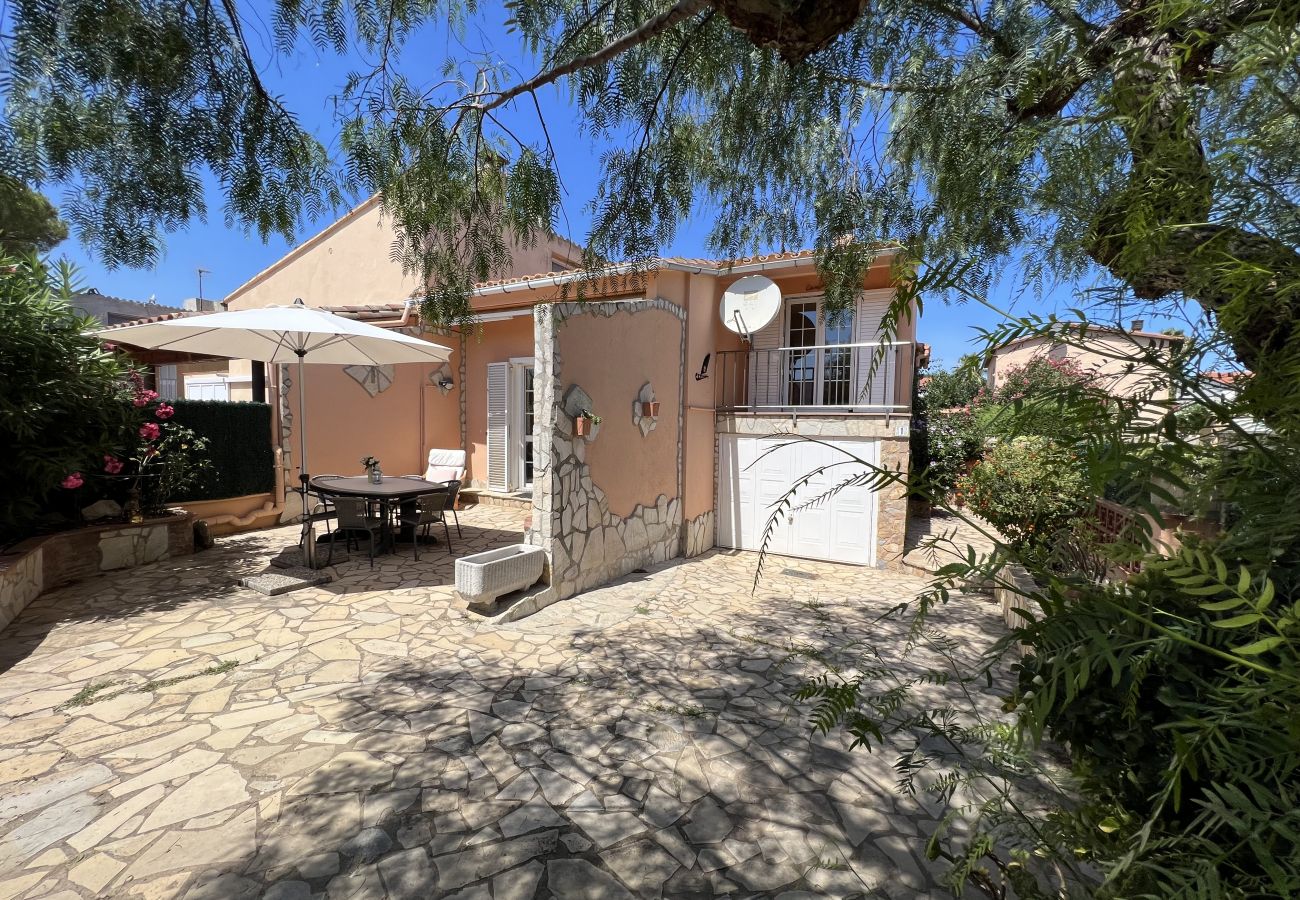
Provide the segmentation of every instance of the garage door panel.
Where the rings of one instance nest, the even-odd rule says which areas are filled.
[[[864,484],[835,489],[852,475],[868,471],[865,465],[850,461],[842,449],[871,464],[879,458],[876,441],[840,439],[823,443],[793,439],[723,435],[719,437],[718,544],[753,551],[761,548],[764,531],[774,508],[798,480],[815,472],[795,493],[790,506],[810,505],[781,518],[767,548],[772,553],[870,565],[874,559],[875,493]]]

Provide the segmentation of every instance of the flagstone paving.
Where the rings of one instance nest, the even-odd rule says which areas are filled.
[[[814,658],[858,637],[897,661],[903,626],[876,617],[917,594],[924,581],[865,569],[774,559],[752,594],[755,555],[715,552],[573,598],[506,627],[484,626],[453,600],[451,558],[442,548],[379,558],[372,572],[363,554],[337,564],[329,585],[271,598],[236,585],[294,539],[292,528],[222,538],[214,550],[76,584],[40,598],[0,637],[0,898],[455,898],[920,897],[937,891],[917,837],[942,811],[896,794],[892,755],[849,751],[843,736],[813,734],[790,692],[821,666]],[[506,507],[480,507],[463,512],[457,555],[517,541],[523,515]],[[944,612],[943,628],[974,656],[1000,629],[995,608],[978,598],[959,598]]]

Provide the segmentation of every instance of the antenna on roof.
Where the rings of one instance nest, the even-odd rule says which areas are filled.
[[[205,274],[211,274],[211,270],[201,267],[196,267],[196,271],[198,279],[198,299],[203,301],[203,278]]]

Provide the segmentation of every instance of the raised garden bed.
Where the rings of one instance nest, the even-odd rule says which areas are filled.
[[[44,592],[105,572],[129,568],[194,552],[193,517],[185,510],[171,510],[168,515],[147,519],[139,524],[114,523],[92,526],[35,537],[18,544],[0,557],[0,628],[7,626],[31,601]]]

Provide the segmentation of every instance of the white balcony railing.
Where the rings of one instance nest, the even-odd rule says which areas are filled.
[[[720,410],[762,412],[821,410],[830,412],[881,413],[910,412],[916,348],[912,342],[862,343],[717,352],[715,405]]]

